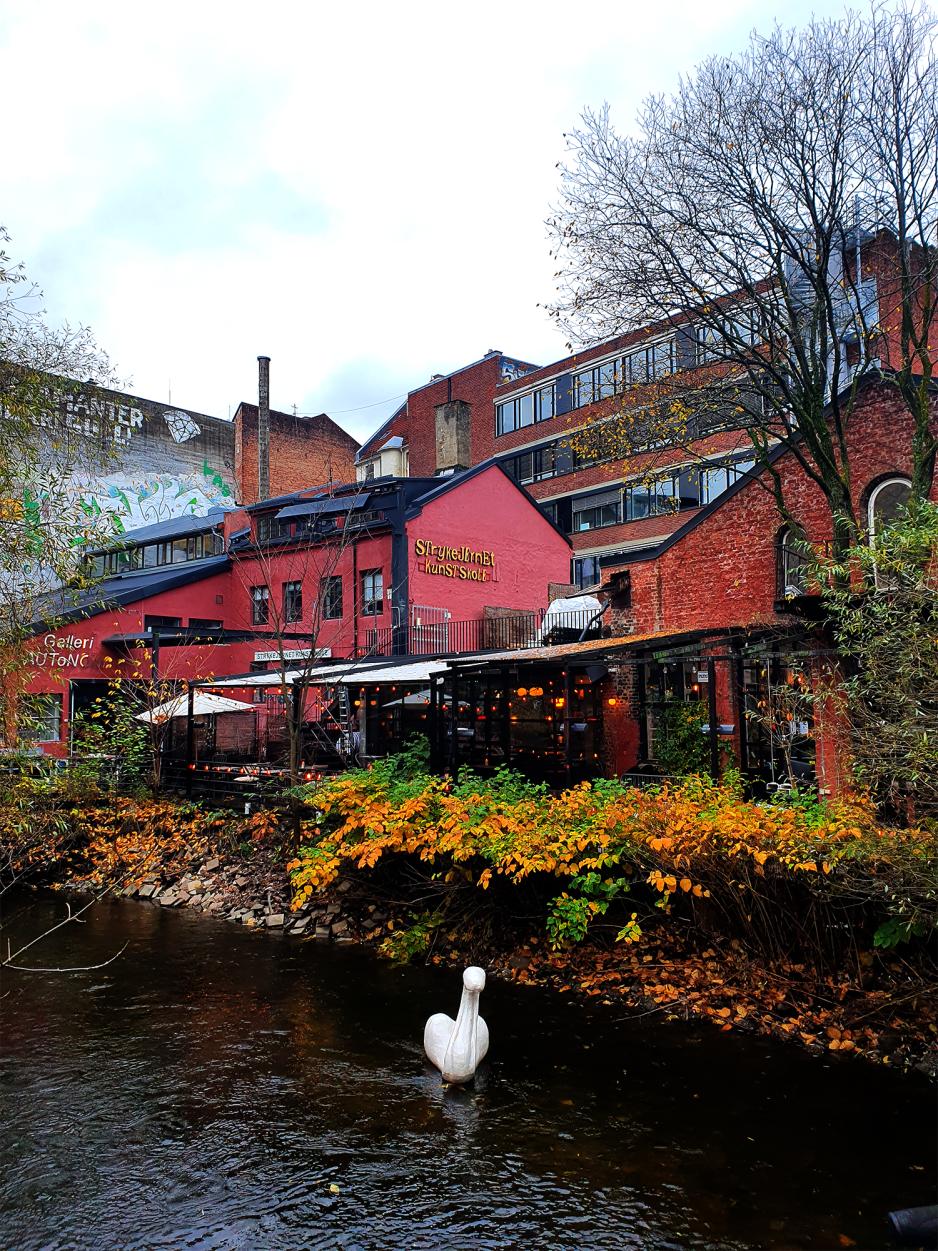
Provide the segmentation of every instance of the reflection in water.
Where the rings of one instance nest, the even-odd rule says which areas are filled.
[[[926,1084],[854,1063],[825,1064],[792,1050],[695,1027],[604,1018],[538,991],[488,982],[485,1006],[494,1046],[472,1090],[445,1090],[421,1053],[422,1024],[454,984],[452,971],[401,969],[378,962],[367,952],[249,933],[209,918],[114,900],[92,909],[87,926],[62,933],[42,954],[92,964],[131,940],[121,960],[103,970],[57,978],[7,975],[3,1003],[3,1143],[0,1152],[0,1247],[33,1248],[415,1248],[798,1248],[837,1247],[841,1233],[870,1248],[886,1245],[883,1216],[887,1208],[931,1201],[930,1095]],[[60,912],[59,901],[32,900],[10,924],[26,935]]]

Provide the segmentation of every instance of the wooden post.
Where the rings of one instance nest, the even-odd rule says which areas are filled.
[[[710,773],[714,781],[718,780],[720,775],[719,758],[719,742],[717,716],[716,676],[716,664],[712,657],[707,659],[708,689],[708,709],[710,760]]]
[[[194,763],[194,706],[195,688],[192,681],[188,681],[186,739],[186,776],[185,791],[187,799],[191,799],[193,786]]]
[[[563,668],[564,686],[564,704],[562,721],[565,741],[565,777],[567,789],[572,785],[572,754],[571,711],[572,687],[570,669],[567,663]]]

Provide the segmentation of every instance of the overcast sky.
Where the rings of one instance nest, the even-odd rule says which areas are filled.
[[[404,392],[495,349],[541,364],[564,354],[564,343],[542,307],[554,294],[545,219],[555,197],[564,137],[584,108],[609,100],[617,127],[627,129],[643,96],[674,89],[678,75],[709,54],[739,51],[753,26],[766,31],[776,17],[791,25],[844,11],[826,0],[706,0],[455,3],[209,3],[205,0],[153,5],[0,0],[0,78],[5,126],[0,220],[13,236],[9,251],[43,287],[50,320],[87,324],[137,394],[224,417],[243,399],[256,400],[256,356],[271,355],[271,403],[284,411],[328,412],[360,439],[375,428]]]

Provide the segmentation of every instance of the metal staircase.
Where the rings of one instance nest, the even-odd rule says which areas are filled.
[[[309,740],[317,755],[326,766],[345,767],[358,763],[356,746],[352,728],[352,709],[348,687],[342,683],[331,687],[324,687],[323,712],[319,721],[308,722]]]

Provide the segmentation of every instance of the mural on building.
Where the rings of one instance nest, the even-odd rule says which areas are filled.
[[[234,502],[233,488],[218,471],[213,470],[205,461],[201,473],[155,474],[139,476],[118,471],[93,480],[74,480],[81,511],[88,517],[107,517],[114,532],[123,533],[139,527],[186,514],[201,516],[214,508],[232,506]]]
[[[86,435],[99,437],[102,430],[112,432],[113,454],[102,455],[99,465],[85,464],[72,472],[69,491],[86,523],[100,517],[102,526],[89,529],[121,533],[185,514],[203,515],[213,508],[231,506],[235,503],[234,424],[123,393],[104,391],[65,397],[68,418]]]

